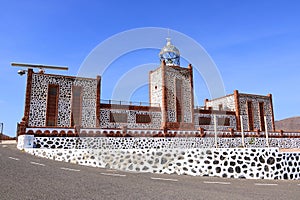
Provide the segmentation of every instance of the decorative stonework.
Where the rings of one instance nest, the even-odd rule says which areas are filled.
[[[174,149],[181,148],[179,149],[200,148],[211,148],[215,147],[215,142],[214,137],[207,137],[203,138],[195,137],[177,137],[173,138],[157,137],[91,137],[34,137],[33,142],[35,148],[48,148],[83,149],[91,148],[96,149]],[[300,138],[270,138],[269,141],[270,147],[287,148],[298,148],[300,145]],[[242,142],[240,137],[236,138],[226,138],[217,137],[217,144],[219,148],[234,148],[241,147]],[[245,146],[248,148],[263,148],[267,146],[266,139],[264,138],[259,138],[245,137]],[[178,136],[188,134],[192,134],[189,132],[177,132]],[[207,135],[214,136],[214,133],[209,133],[208,131]],[[173,131],[169,133],[175,133]]]
[[[82,103],[82,114],[81,125],[84,127],[96,127],[96,109],[97,79],[87,79],[71,77],[66,77],[54,75],[38,74],[33,74],[32,81],[31,96],[29,117],[29,121],[28,125],[34,127],[41,127],[46,126],[46,112],[47,104],[48,84],[54,84],[59,85],[58,112],[57,119],[57,127],[70,127],[71,119],[71,108],[72,86],[80,86],[83,88]]]
[[[176,173],[180,175],[183,174],[195,176],[214,176],[226,178],[268,179],[299,179],[300,164],[299,157],[299,153],[280,153],[277,148],[263,149],[247,149],[235,148],[217,149],[213,148],[203,149],[196,148],[184,149],[124,149],[71,149],[67,150],[61,149],[40,149],[28,148],[24,151],[34,155],[51,159],[84,165],[98,167],[102,167],[120,170],[136,172],[164,173],[169,174]]]

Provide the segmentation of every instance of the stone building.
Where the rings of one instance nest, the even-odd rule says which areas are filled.
[[[240,131],[242,126],[244,131],[265,130],[264,116],[266,117],[268,130],[275,131],[272,98],[270,94],[266,96],[245,94],[234,91],[234,94],[229,95],[215,99],[205,101],[204,107],[200,108],[194,108],[193,69],[192,64],[185,67],[180,66],[180,52],[168,39],[166,44],[162,49],[159,55],[160,61],[160,66],[156,69],[149,72],[149,106],[144,106],[138,105],[114,103],[114,101],[101,101],[101,77],[91,78],[84,78],[52,74],[36,73],[31,69],[28,70],[24,116],[18,126],[18,134],[53,134],[66,133],[78,134],[82,130],[98,130],[98,133],[103,133],[103,130],[120,130],[120,133],[128,133],[131,129],[131,133],[148,133],[147,136],[152,136],[159,133],[163,136],[169,131],[187,131],[212,130],[216,129],[222,131],[231,129]]]

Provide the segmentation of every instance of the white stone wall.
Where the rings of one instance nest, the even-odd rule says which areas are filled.
[[[235,104],[234,95],[227,95],[229,96],[222,97],[208,101],[209,102],[206,102],[205,106],[208,107],[212,107],[213,110],[219,110],[219,105],[222,104],[223,110],[228,111],[235,111]]]
[[[180,175],[182,174],[196,176],[214,176],[226,178],[268,179],[294,179],[296,180],[300,178],[300,168],[299,153],[280,153],[277,148],[261,149],[257,149],[228,148],[224,149],[220,148],[198,149],[200,148],[178,149],[101,149],[48,149],[42,149],[28,148],[24,151],[34,155],[50,159],[97,167],[102,167],[126,171],[139,172],[162,173],[171,174],[175,173]]]
[[[82,102],[82,116],[81,123],[83,127],[96,127],[96,105],[97,83],[97,79],[89,79],[71,78],[60,76],[51,75],[43,74],[33,74],[32,80],[31,97],[30,101],[29,126],[37,127],[41,127],[46,126],[46,114],[47,104],[48,84],[54,84],[59,85],[58,115],[57,124],[58,127],[66,127],[70,126],[71,122],[71,108],[72,86],[82,86],[83,91]]]
[[[151,73],[150,74],[150,83],[149,81],[150,89],[149,87],[150,93],[150,104],[158,104],[160,107],[162,104],[162,72],[161,68],[159,68],[157,69]]]
[[[162,119],[161,112],[143,111],[132,110],[116,109],[100,109],[100,128],[123,128],[121,127],[126,126],[130,129],[160,129],[161,127],[161,123]],[[127,114],[128,118],[127,119],[127,123],[114,123],[110,122],[110,112],[115,113],[122,113]],[[145,114],[150,115],[151,119],[151,123],[136,123],[136,115],[139,114]]]

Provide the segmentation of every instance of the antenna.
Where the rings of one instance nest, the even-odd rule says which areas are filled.
[[[53,66],[49,65],[37,64],[21,63],[17,63],[13,62],[12,61],[11,66],[21,67],[34,68],[38,68],[42,71],[44,71],[44,69],[48,69],[63,70],[68,70],[68,67],[64,66]]]

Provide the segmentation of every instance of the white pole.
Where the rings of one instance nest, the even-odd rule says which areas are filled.
[[[215,114],[214,117],[214,125],[215,139],[215,147],[217,148],[218,147],[217,140],[217,119]]]
[[[266,145],[269,149],[269,140],[268,133],[267,120],[265,115],[264,118],[265,127],[266,141]]]
[[[241,114],[240,119],[241,130],[242,142],[242,146],[245,147],[244,134],[243,120],[243,118]]]

